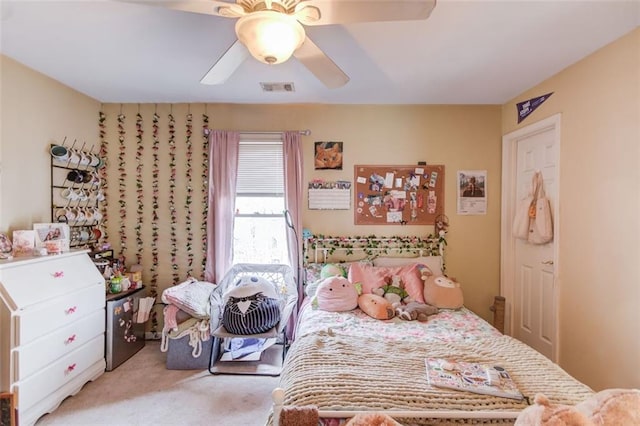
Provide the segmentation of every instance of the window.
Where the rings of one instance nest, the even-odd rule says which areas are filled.
[[[289,263],[286,235],[286,225],[283,213],[285,209],[284,192],[283,150],[280,134],[274,141],[267,138],[248,137],[241,135],[239,151],[238,170],[236,193],[236,210],[234,226],[234,244],[233,263]]]

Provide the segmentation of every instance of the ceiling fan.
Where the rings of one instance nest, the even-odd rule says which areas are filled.
[[[201,80],[202,84],[223,84],[249,55],[266,64],[276,64],[284,62],[293,55],[328,88],[338,88],[349,82],[349,77],[306,35],[303,25],[309,26],[368,22],[428,19],[435,6],[437,0],[238,0],[234,3],[218,0],[134,1],[133,2],[165,7],[172,9],[238,19],[235,26],[237,39],[217,61]]]

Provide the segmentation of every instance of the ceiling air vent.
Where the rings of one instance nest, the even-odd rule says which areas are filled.
[[[260,84],[264,92],[294,92],[295,90],[294,83],[290,82],[261,82]]]

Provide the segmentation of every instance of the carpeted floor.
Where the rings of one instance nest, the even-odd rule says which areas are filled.
[[[108,425],[112,426],[145,425],[182,425],[257,426],[265,424],[271,408],[271,392],[278,385],[279,377],[224,375],[210,375],[207,370],[167,370],[165,366],[166,354],[161,352],[159,341],[148,341],[142,350],[111,372],[106,372],[95,381],[87,384],[77,395],[67,398],[55,411],[40,418],[36,425]]]

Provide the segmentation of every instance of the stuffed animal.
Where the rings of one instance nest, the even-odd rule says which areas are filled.
[[[390,416],[386,414],[382,413],[377,413],[360,413],[348,420],[345,426],[401,426],[401,424],[397,422]]]
[[[335,312],[347,311],[355,309],[358,305],[358,291],[356,286],[343,277],[335,276],[324,279],[319,283],[312,304],[313,307],[321,310]]]
[[[375,319],[385,320],[393,318],[395,314],[394,308],[393,308],[391,303],[385,298],[375,294],[370,294],[363,294],[358,297],[358,307],[368,315]]]
[[[372,291],[374,295],[375,294],[383,297],[389,301],[395,309],[397,307],[403,302],[406,303],[412,301],[407,291],[403,288],[401,277],[398,275],[393,275],[391,278],[391,283],[387,284]]]
[[[334,276],[339,276],[347,278],[347,270],[343,266],[336,264],[327,264],[322,267],[320,273],[320,277],[322,279]]]
[[[440,275],[423,274],[422,277],[425,283],[424,288],[424,298],[426,303],[442,309],[458,309],[462,307],[464,302],[462,290],[459,283],[453,279]]]
[[[574,406],[551,403],[545,395],[537,394],[534,400],[535,404],[526,408],[520,413],[515,422],[515,426],[541,425],[548,426],[599,426],[636,425],[640,424],[640,389],[608,389],[599,392]]]
[[[265,333],[278,324],[281,315],[277,293],[274,284],[265,278],[251,275],[242,277],[236,281],[234,286],[223,294],[224,306],[222,320],[222,324],[229,333],[241,335],[245,335]]]
[[[395,311],[397,316],[401,319],[410,321],[413,320],[417,320],[422,322],[427,321],[429,316],[433,315],[438,313],[438,308],[434,306],[413,301],[401,306],[396,307]]]

